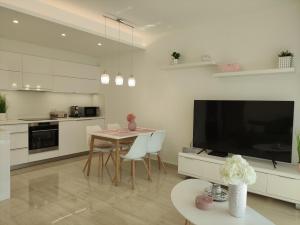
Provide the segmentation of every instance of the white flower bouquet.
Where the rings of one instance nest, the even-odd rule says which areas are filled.
[[[256,181],[256,174],[253,168],[248,163],[248,162],[239,155],[235,155],[230,158],[227,158],[224,165],[221,167],[220,172],[221,176],[226,184],[237,185],[243,184],[248,185],[254,184]]]

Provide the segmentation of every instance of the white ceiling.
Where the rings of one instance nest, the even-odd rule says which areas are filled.
[[[87,16],[95,19],[104,14],[111,14],[126,19],[136,26],[141,31],[146,31],[150,35],[155,35],[173,30],[196,25],[203,21],[207,21],[237,14],[241,14],[256,11],[263,10],[285,2],[290,0],[205,0],[40,0],[54,6],[75,13]]]
[[[91,22],[86,24],[87,25],[93,22],[97,25],[103,19],[103,15],[113,15],[125,19],[135,26],[145,39],[153,39],[168,32],[175,30],[198,26],[202,22],[221,19],[224,17],[254,12],[258,12],[267,8],[277,7],[287,1],[294,2],[300,0],[197,0],[97,0],[27,0],[33,5],[43,4],[50,7],[48,11],[55,9],[70,13],[79,19],[86,18]],[[0,7],[0,36],[12,39],[25,41],[49,47],[58,48],[99,57],[109,54],[115,54],[118,50],[118,42],[111,40],[106,40],[102,37],[94,33],[82,31],[52,22],[46,20],[9,9]],[[27,5],[23,2],[0,0],[4,4]],[[120,43],[120,52],[129,51],[131,46]],[[20,20],[20,24],[13,24],[12,21],[15,17]],[[67,33],[67,37],[63,38],[59,35],[62,33]],[[99,41],[103,44],[101,47],[96,46]],[[11,7],[10,8],[16,9],[19,7]],[[51,21],[58,21],[54,19]]]
[[[119,51],[119,43],[115,41],[106,39],[102,37],[68,27],[25,14],[14,11],[6,8],[0,7],[0,37],[32,43],[52,48],[62,49],[64,50],[76,52],[97,57],[102,57],[103,55],[114,54]],[[130,51],[131,47],[120,42],[120,52]],[[19,25],[11,22],[15,19],[19,20]],[[65,32],[67,36],[63,38],[61,34]],[[102,46],[97,46],[98,42],[102,43]]]

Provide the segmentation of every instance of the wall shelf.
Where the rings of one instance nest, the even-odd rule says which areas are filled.
[[[199,62],[185,63],[181,63],[169,65],[162,68],[164,70],[166,70],[181,69],[188,68],[202,67],[207,66],[213,66],[217,64],[213,61],[209,61],[211,62]]]
[[[282,69],[278,68],[276,68],[274,69],[253,70],[244,71],[232,72],[225,72],[217,73],[213,74],[213,77],[222,78],[238,76],[247,76],[264,75],[269,75],[280,74],[289,73],[293,73],[295,72],[295,68],[284,68]]]

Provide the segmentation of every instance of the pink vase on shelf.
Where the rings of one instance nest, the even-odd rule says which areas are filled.
[[[133,121],[130,121],[128,124],[128,129],[131,131],[135,131],[136,129],[136,123],[133,119]]]

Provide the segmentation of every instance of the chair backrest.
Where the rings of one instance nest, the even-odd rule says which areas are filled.
[[[90,143],[91,137],[91,133],[98,132],[98,131],[102,131],[102,128],[98,125],[94,125],[92,126],[87,126],[86,129],[86,139],[88,146]]]
[[[147,150],[148,142],[151,134],[140,134],[135,140],[130,149],[126,155],[126,158],[132,159],[136,159],[145,157]]]
[[[116,123],[109,123],[111,124],[107,124],[107,129],[112,130],[116,130],[121,129],[121,128],[120,124]]]
[[[162,147],[166,134],[167,133],[163,130],[159,130],[154,132],[153,132],[148,143],[147,153],[156,153],[160,151],[161,151]]]

